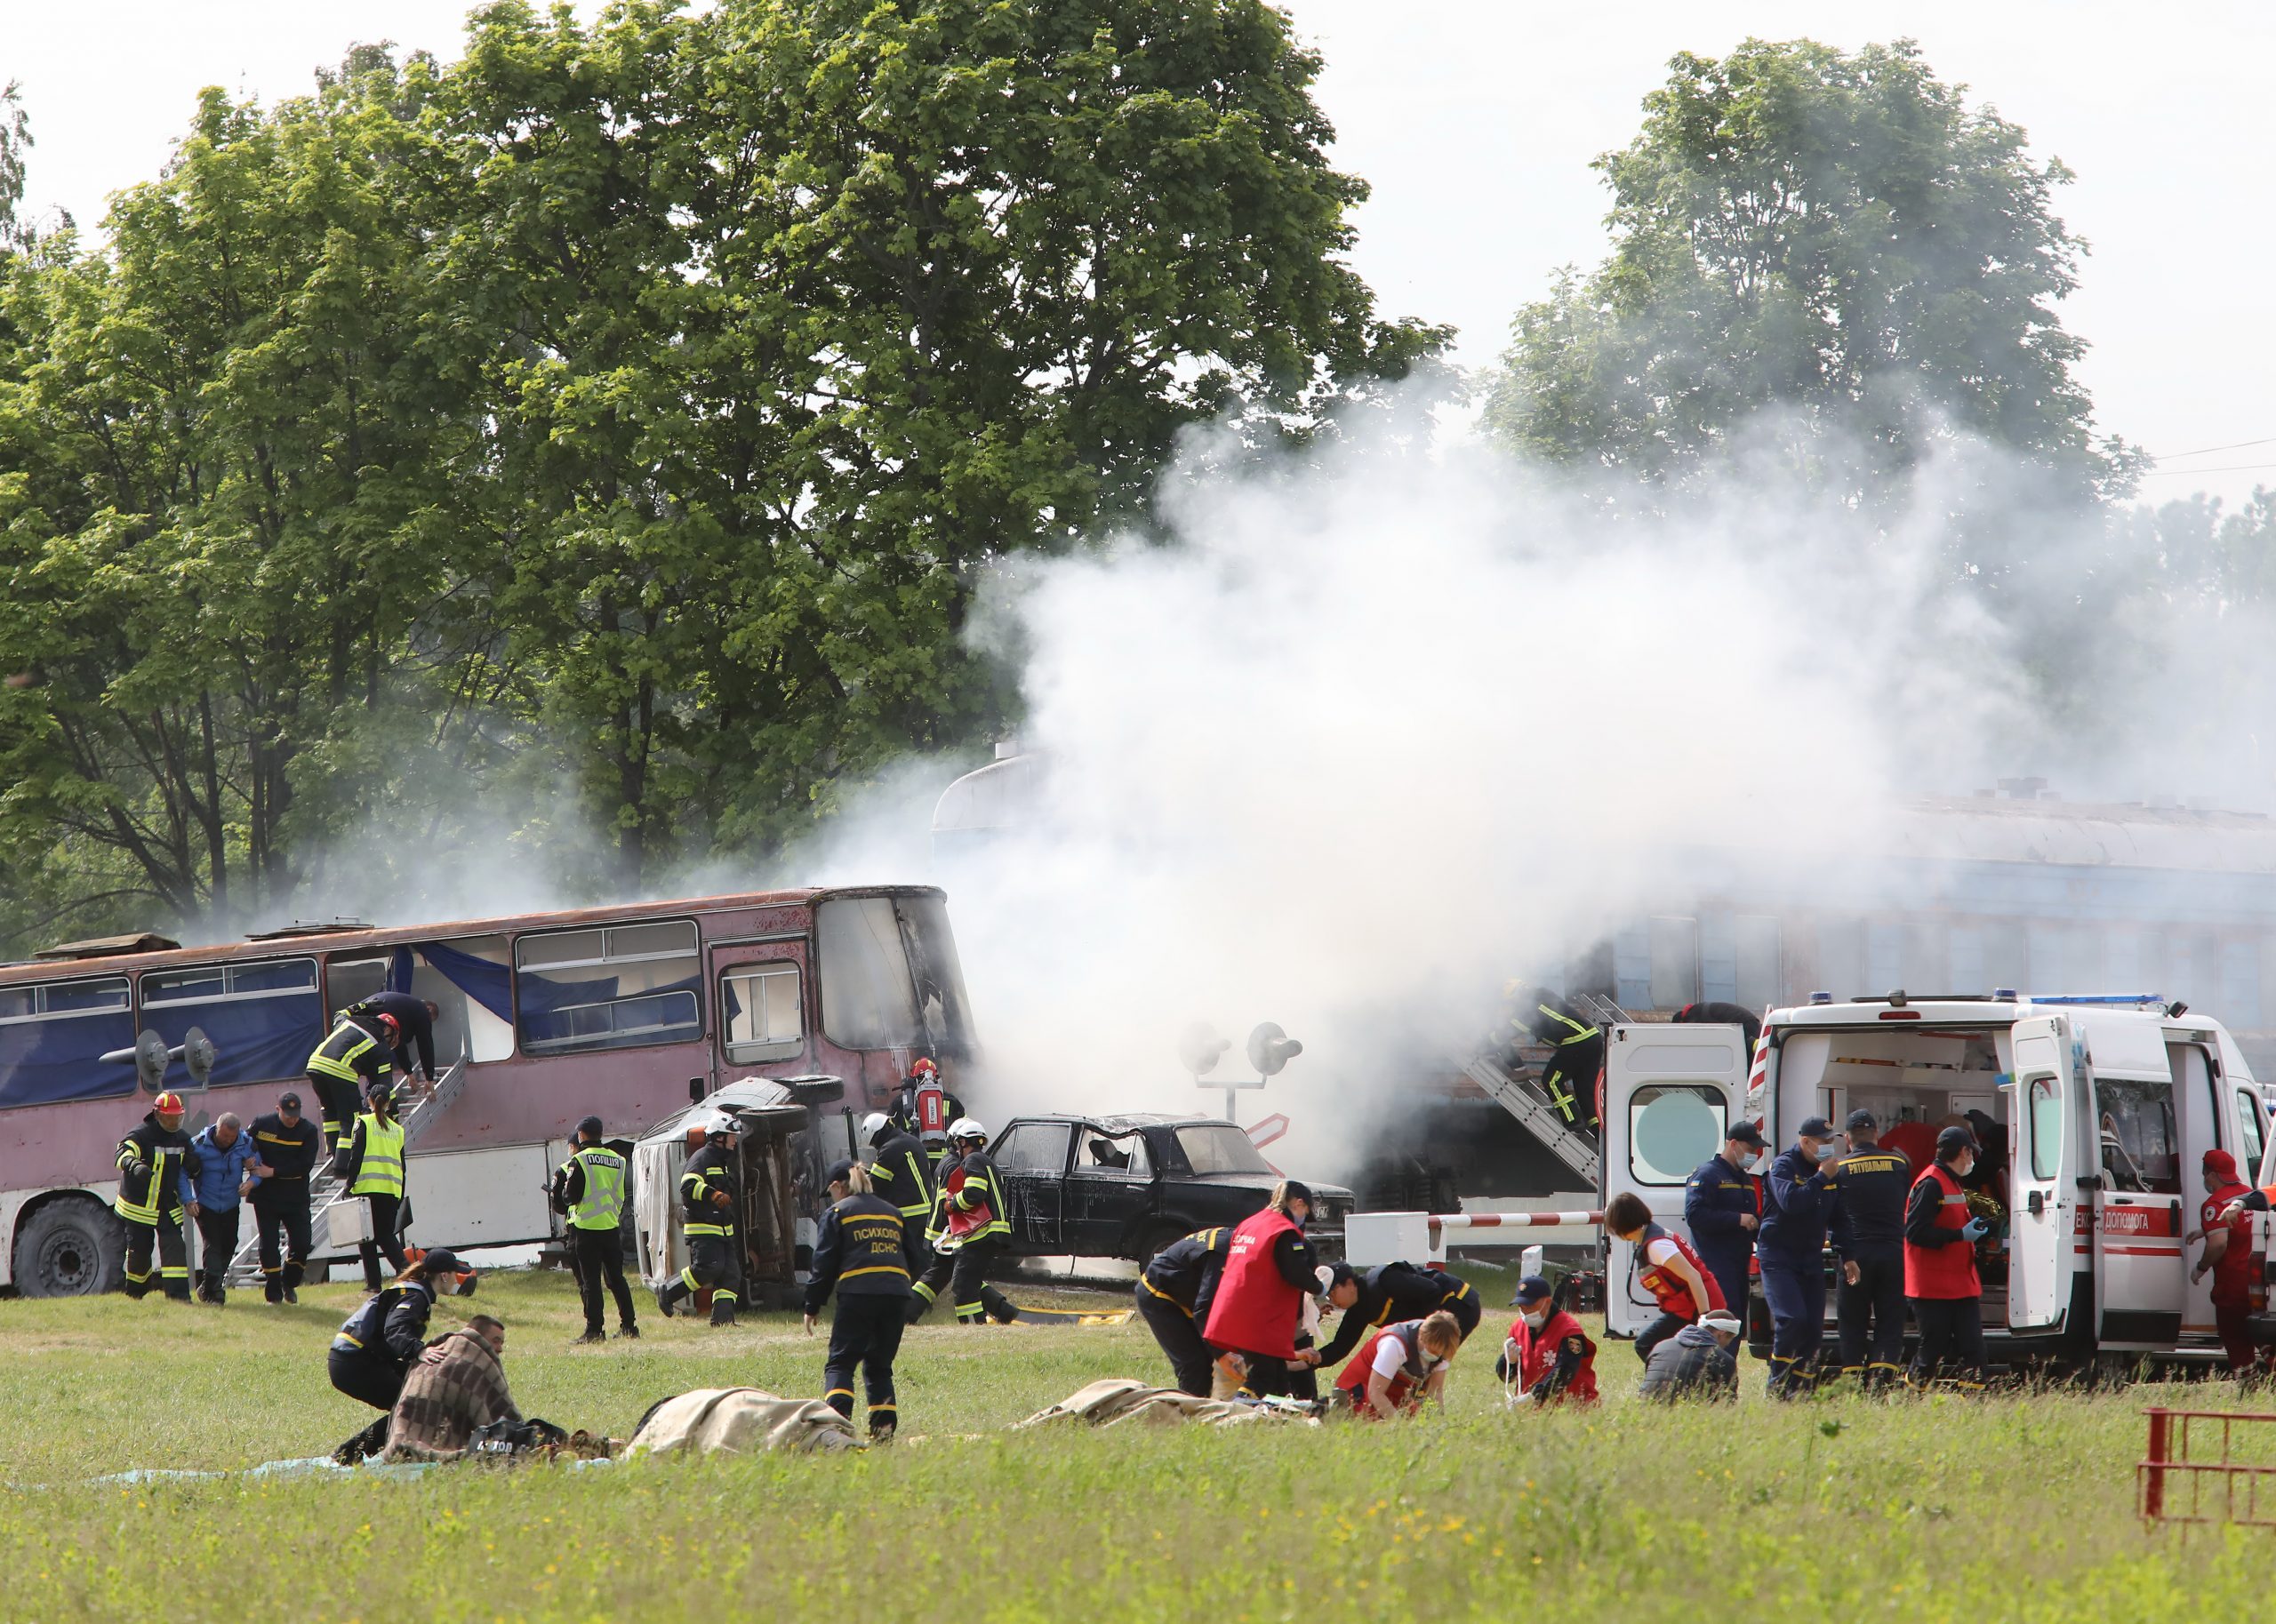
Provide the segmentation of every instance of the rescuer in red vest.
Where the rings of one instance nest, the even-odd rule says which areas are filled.
[[[2191,1276],[2192,1284],[2210,1272],[2213,1281],[2211,1298],[2218,1332],[2232,1372],[2243,1378],[2256,1370],[2260,1354],[2246,1324],[2252,1312],[2252,1219],[2240,1204],[2254,1192],[2240,1180],[2234,1156],[2225,1149],[2209,1149],[2203,1157],[2202,1174],[2207,1198],[2200,1207],[2200,1228],[2185,1237],[2185,1244],[2203,1239],[2206,1250]]]
[[[1203,1332],[1206,1343],[1238,1357],[1245,1368],[1242,1390],[1252,1396],[1282,1396],[1308,1397],[1317,1391],[1314,1370],[1320,1359],[1318,1349],[1296,1345],[1306,1297],[1320,1293],[1317,1258],[1302,1231],[1312,1204],[1309,1187],[1292,1180],[1278,1185],[1265,1208],[1234,1228]]]
[[[1981,1320],[1981,1284],[1975,1262],[1975,1243],[1988,1231],[1985,1220],[1970,1213],[1962,1180],[1973,1171],[1978,1147],[1971,1129],[1957,1124],[1943,1129],[1937,1137],[1935,1160],[1913,1185],[1906,1207],[1903,1234],[1904,1292],[1921,1336],[1909,1379],[1914,1388],[1925,1387],[1951,1356],[1957,1362],[1959,1388],[1965,1391],[1980,1390],[1983,1381],[1984,1348]]]
[[[1727,1307],[1716,1278],[1686,1240],[1655,1222],[1641,1198],[1631,1192],[1620,1192],[1607,1204],[1605,1229],[1634,1248],[1630,1263],[1635,1282],[1651,1293],[1659,1305],[1660,1314],[1635,1340],[1639,1359],[1647,1364],[1657,1344],[1696,1321],[1701,1313]]]
[[[1527,1276],[1520,1282],[1516,1299],[1521,1312],[1511,1326],[1495,1373],[1511,1387],[1511,1404],[1543,1406],[1563,1401],[1592,1405],[1599,1397],[1593,1368],[1596,1348],[1579,1321],[1557,1304],[1555,1290],[1543,1276]]]
[[[1372,1419],[1390,1420],[1418,1411],[1426,1399],[1441,1399],[1447,1373],[1463,1340],[1460,1324],[1452,1312],[1440,1309],[1420,1320],[1405,1321],[1376,1331],[1347,1365],[1335,1385],[1334,1398],[1339,1404]]]

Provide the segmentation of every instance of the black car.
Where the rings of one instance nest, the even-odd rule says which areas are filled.
[[[1107,1116],[1048,1116],[1014,1118],[994,1140],[990,1152],[1004,1181],[1012,1230],[1008,1249],[1017,1255],[1118,1257],[1142,1263],[1168,1244],[1198,1229],[1237,1223],[1262,1209],[1280,1178],[1238,1125],[1220,1119],[1142,1115]],[[1306,1229],[1324,1256],[1341,1257],[1344,1220],[1355,1204],[1350,1189],[1307,1180],[1317,1201]]]

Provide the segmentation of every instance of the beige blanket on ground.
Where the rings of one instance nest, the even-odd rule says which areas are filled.
[[[648,1413],[624,1452],[629,1455],[649,1452],[732,1452],[832,1450],[860,1447],[851,1425],[833,1409],[819,1400],[787,1400],[757,1388],[697,1389],[667,1399]]]
[[[1192,1396],[1177,1389],[1155,1387],[1130,1379],[1102,1379],[1017,1425],[1022,1428],[1072,1418],[1102,1427],[1135,1420],[1162,1425],[1191,1421],[1206,1425],[1245,1424],[1249,1422],[1301,1420],[1317,1426],[1317,1419],[1268,1406]]]

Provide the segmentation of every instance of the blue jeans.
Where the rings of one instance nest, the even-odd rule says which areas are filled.
[[[1794,1396],[1807,1393],[1813,1384],[1823,1332],[1826,1289],[1822,1262],[1813,1258],[1806,1266],[1759,1255],[1761,1285],[1773,1318],[1773,1350],[1767,1391],[1776,1397]]]

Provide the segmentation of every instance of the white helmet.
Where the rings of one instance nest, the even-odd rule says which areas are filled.
[[[863,1135],[872,1140],[886,1125],[889,1120],[886,1113],[880,1111],[872,1111],[864,1117],[861,1125]]]
[[[732,1137],[739,1136],[740,1129],[736,1117],[725,1111],[714,1111],[704,1122],[704,1132],[707,1137],[722,1135]]]
[[[975,1140],[986,1141],[990,1137],[986,1129],[978,1120],[969,1116],[963,1116],[951,1123],[947,1129],[947,1137],[952,1140]]]

